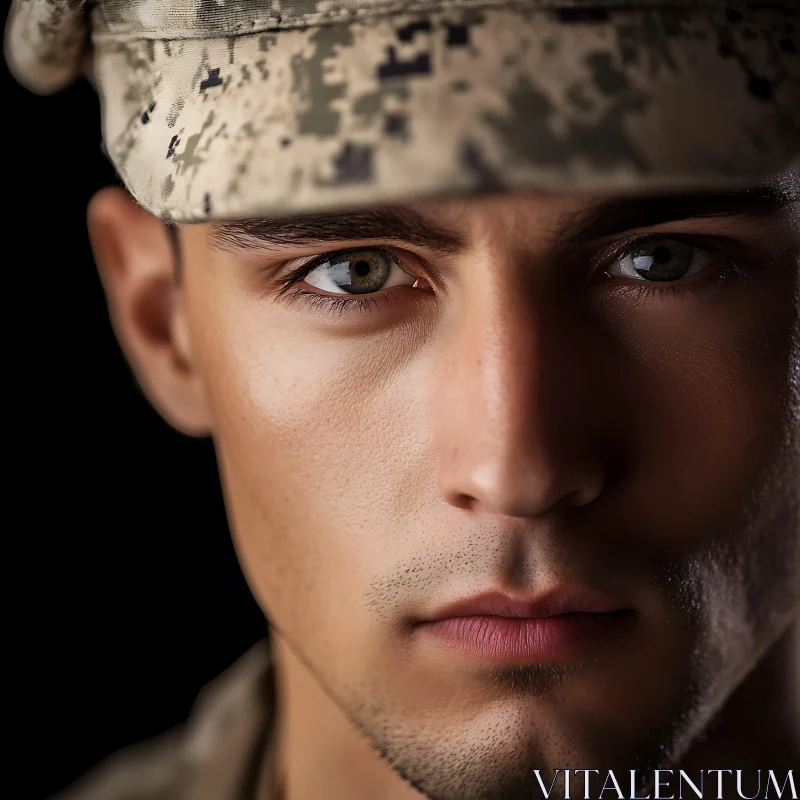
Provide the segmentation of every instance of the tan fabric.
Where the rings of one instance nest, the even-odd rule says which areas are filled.
[[[84,50],[88,43],[88,30],[84,0],[49,0],[42,2],[35,0],[14,0],[6,29],[5,40],[6,57],[10,70],[18,79],[32,90],[44,94],[55,92],[72,82],[79,73]]]
[[[758,183],[800,162],[800,4],[795,0],[521,0],[199,0],[102,0],[90,7],[81,0],[17,0],[7,30],[7,56],[20,79],[41,90],[57,87],[80,68],[74,47],[91,19],[95,81],[101,96],[105,148],[130,191],[145,208],[162,217],[186,222],[344,208],[430,196],[504,190],[549,190],[624,193],[723,188]]]
[[[280,800],[275,795],[275,763],[270,743],[274,718],[274,685],[268,647],[264,642],[257,645],[201,692],[185,727],[171,731],[153,740],[127,748],[113,755],[53,800],[255,800],[257,786],[261,787],[257,800]]]

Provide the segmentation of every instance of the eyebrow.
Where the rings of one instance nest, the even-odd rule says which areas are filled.
[[[256,246],[278,248],[299,245],[373,239],[396,240],[446,253],[454,253],[465,249],[467,239],[464,235],[440,226],[410,208],[399,206],[347,212],[321,213],[279,218],[258,218],[216,223],[211,228],[211,242],[224,249],[228,247],[243,248]]]
[[[214,223],[210,233],[211,243],[223,249],[274,248],[375,239],[398,241],[448,254],[464,251],[468,236],[442,226],[404,205],[346,212],[319,213],[288,217],[265,217]],[[555,225],[555,245],[589,243],[623,233],[629,230],[695,218],[734,217],[765,221],[774,220],[787,208],[800,200],[800,191],[794,186],[790,192],[769,183],[756,188],[722,193],[705,193],[650,196],[615,196],[595,201],[588,206],[562,216]]]
[[[557,225],[556,240],[558,244],[583,244],[623,233],[630,230],[695,218],[734,217],[762,221],[772,221],[800,198],[800,191],[788,191],[768,184],[756,188],[720,193],[677,194],[639,197],[611,197],[564,216]]]

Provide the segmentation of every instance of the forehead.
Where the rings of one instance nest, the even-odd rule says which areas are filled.
[[[599,203],[611,201],[613,197],[569,192],[524,192],[520,193],[500,193],[492,195],[426,199],[409,202],[408,207],[423,216],[435,219],[445,224],[459,228],[471,226],[479,218],[504,228],[527,219],[542,224],[562,218],[565,214],[574,213]]]

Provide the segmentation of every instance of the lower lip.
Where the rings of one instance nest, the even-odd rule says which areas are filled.
[[[456,617],[420,624],[421,632],[434,638],[449,648],[471,657],[500,662],[553,662],[578,657],[589,649],[607,641],[619,639],[631,622],[634,611],[616,611],[605,613],[569,613],[540,618],[517,618],[485,615]]]

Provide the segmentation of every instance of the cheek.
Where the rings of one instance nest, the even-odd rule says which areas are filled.
[[[242,564],[252,588],[273,623],[302,641],[314,641],[322,631],[348,631],[351,638],[368,626],[363,616],[363,593],[376,572],[385,570],[398,556],[396,529],[402,514],[403,487],[421,446],[419,412],[413,397],[415,383],[400,343],[392,340],[392,334],[368,336],[359,341],[316,338],[308,331],[296,331],[300,314],[291,315],[252,298],[216,296],[214,307],[203,310],[202,355],[216,423],[215,440],[230,521]]]
[[[724,288],[712,301],[681,301],[619,305],[610,333],[626,354],[625,378],[620,381],[626,396],[621,403],[629,413],[627,426],[634,455],[630,478],[628,510],[632,517],[649,521],[643,533],[659,551],[688,552],[719,534],[728,538],[745,526],[751,497],[759,490],[780,456],[790,430],[797,425],[791,406],[798,404],[791,376],[798,367],[792,345],[792,332],[797,335],[796,304],[775,299],[793,297],[790,284],[781,287],[772,282]]]
[[[796,283],[765,283],[720,294],[714,302],[641,305],[620,304],[608,330],[621,356],[611,382],[619,387],[630,468],[625,479],[607,498],[627,531],[625,545],[650,557],[661,575],[657,615],[685,619],[702,659],[685,662],[695,674],[719,689],[733,686],[742,667],[775,635],[788,611],[800,601],[796,576],[800,567],[800,415],[800,331]],[[675,654],[690,652],[675,638],[678,626],[662,627],[659,635],[674,639]]]

